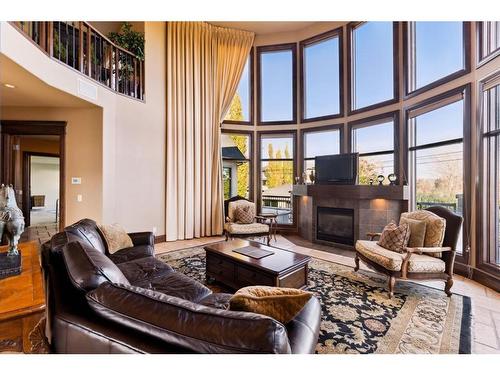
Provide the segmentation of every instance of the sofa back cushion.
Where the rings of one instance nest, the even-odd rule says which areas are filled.
[[[104,238],[99,229],[95,221],[88,219],[82,219],[76,223],[69,226],[63,230],[72,234],[78,238],[82,242],[93,247],[94,248],[104,254],[108,253],[107,249],[107,245]]]
[[[85,292],[93,290],[106,281],[129,285],[129,282],[118,267],[107,257],[98,250],[88,245],[81,242],[71,242],[64,246],[62,251],[64,262],[72,283],[77,288]]]
[[[87,300],[90,306],[98,315],[123,325],[148,334],[170,344],[176,345],[202,353],[291,353],[286,327],[270,317],[253,313],[229,311],[201,305],[178,298],[154,291],[133,286],[118,285],[104,282],[100,287],[91,292],[87,293]]]

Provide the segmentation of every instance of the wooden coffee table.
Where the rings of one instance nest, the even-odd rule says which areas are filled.
[[[286,287],[303,289],[307,287],[309,256],[274,247],[267,246],[257,242],[238,239],[234,239],[229,241],[212,244],[205,246],[206,256],[206,273],[208,281],[218,282],[236,290],[243,287],[253,285],[260,285]],[[233,250],[244,248],[250,246],[274,252],[273,254],[257,259],[234,252]]]

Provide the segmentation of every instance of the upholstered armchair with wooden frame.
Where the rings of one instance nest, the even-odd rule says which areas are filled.
[[[445,220],[444,238],[440,247],[406,247],[402,253],[398,253],[379,246],[373,239],[380,237],[381,233],[368,233],[369,241],[359,240],[356,244],[355,271],[359,270],[359,261],[362,260],[368,267],[388,276],[389,297],[393,298],[396,279],[412,280],[445,280],[445,293],[451,297],[451,288],[453,284],[453,273],[456,247],[463,219],[462,217],[441,206],[432,206],[421,212],[430,212]],[[419,211],[407,214],[411,219],[411,215],[420,212]]]
[[[271,238],[271,234],[269,225],[264,223],[265,218],[254,215],[253,222],[248,224],[238,223],[235,217],[236,208],[240,206],[252,206],[254,211],[256,210],[255,203],[250,201],[243,197],[239,196],[236,196],[224,201],[224,210],[226,217],[224,225],[224,230],[225,240],[236,238],[261,237],[266,238],[266,244],[269,245]]]

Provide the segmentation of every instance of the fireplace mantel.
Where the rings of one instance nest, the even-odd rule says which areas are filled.
[[[293,195],[298,198],[298,220],[299,236],[311,241],[341,247],[353,249],[353,246],[335,242],[325,241],[317,237],[317,219],[318,207],[345,209],[353,209],[354,227],[354,242],[359,239],[366,239],[366,232],[379,232],[392,220],[398,222],[401,213],[407,211],[409,193],[408,186],[390,185],[375,186],[365,185],[294,185],[292,191]]]
[[[292,194],[296,196],[326,197],[328,196],[337,198],[356,199],[377,199],[400,200],[408,200],[408,186],[392,185],[376,185],[372,186],[368,185],[321,185],[309,184],[307,185],[293,185]]]

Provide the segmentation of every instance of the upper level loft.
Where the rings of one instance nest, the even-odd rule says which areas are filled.
[[[141,55],[137,55],[119,46],[103,34],[117,31],[108,24],[121,24],[117,22],[109,23],[99,22],[91,23],[80,21],[63,22],[59,21],[14,21],[12,25],[35,44],[50,57],[74,69],[102,85],[120,94],[141,100],[145,100],[144,48]]]

